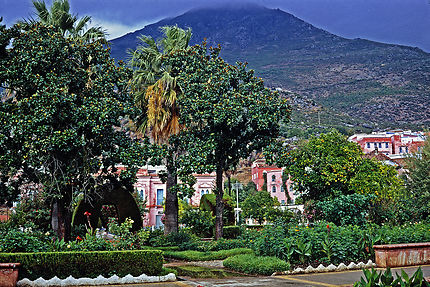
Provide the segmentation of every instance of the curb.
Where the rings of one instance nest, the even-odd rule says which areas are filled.
[[[39,287],[74,286],[98,286],[103,285],[126,284],[146,283],[165,282],[171,282],[176,281],[176,277],[174,273],[170,273],[164,276],[148,276],[144,274],[137,277],[133,277],[133,276],[129,274],[121,278],[116,275],[106,278],[101,275],[96,278],[79,278],[77,279],[71,276],[70,276],[65,279],[60,279],[56,276],[48,280],[41,277],[33,281],[26,278],[21,280],[17,282],[17,287]]]
[[[309,266],[305,269],[299,268],[297,268],[291,271],[275,272],[270,276],[283,275],[302,274],[313,273],[334,272],[338,271],[353,270],[357,270],[361,269],[366,268],[376,267],[376,264],[371,261],[373,260],[369,260],[366,264],[362,262],[357,263],[351,262],[348,266],[343,263],[341,263],[337,266],[331,264],[326,267],[325,266],[321,264],[317,267],[315,268],[311,266]]]

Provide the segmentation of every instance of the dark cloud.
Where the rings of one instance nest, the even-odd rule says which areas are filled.
[[[81,15],[91,15],[96,20],[110,30],[112,36],[139,28],[143,25],[154,22],[165,17],[172,17],[183,13],[193,8],[211,5],[228,5],[240,3],[251,2],[272,8],[280,8],[316,26],[345,37],[352,38],[360,37],[384,42],[405,44],[420,47],[430,51],[430,36],[428,30],[430,23],[430,5],[427,0],[255,0],[251,1],[231,0],[217,0],[211,1],[195,0],[70,0],[73,12]],[[10,25],[20,19],[29,17],[33,13],[31,0],[0,0],[0,16],[4,17],[6,24]]]

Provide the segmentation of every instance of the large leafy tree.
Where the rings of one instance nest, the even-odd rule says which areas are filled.
[[[408,159],[407,186],[411,193],[412,198],[413,206],[417,215],[424,219],[428,218],[430,215],[430,138],[427,138],[425,144],[420,151],[412,154]]]
[[[178,99],[181,113],[180,123],[187,127],[181,134],[181,144],[188,145],[186,149],[190,161],[183,166],[191,165],[195,168],[216,171],[216,238],[222,237],[223,187],[223,173],[236,167],[240,159],[249,155],[252,151],[260,149],[270,143],[272,139],[278,136],[280,128],[280,122],[289,118],[289,108],[286,102],[276,94],[265,88],[262,80],[254,76],[253,71],[246,71],[246,64],[230,65],[219,57],[220,48],[212,49],[208,52],[205,44],[194,46],[187,50],[178,51],[169,56],[168,63],[173,67],[172,74],[178,78],[178,82],[182,88],[183,96]]]
[[[10,90],[0,104],[0,169],[1,178],[0,187],[1,199],[13,200],[19,192],[25,191],[29,187],[43,188],[52,201],[53,217],[53,227],[60,237],[69,238],[73,204],[80,193],[88,200],[96,198],[106,189],[121,186],[130,189],[139,165],[147,158],[146,151],[141,143],[131,139],[126,133],[120,120],[135,116],[135,107],[127,88],[131,71],[121,66],[116,66],[108,51],[98,42],[84,44],[65,37],[54,28],[35,23],[23,31],[18,26],[1,30],[0,84]],[[119,174],[116,167],[120,162],[128,167]]]
[[[377,161],[363,158],[363,154],[360,148],[356,143],[347,141],[347,138],[336,131],[313,137],[294,150],[281,149],[277,156],[277,165],[285,167],[285,171],[291,174],[297,186],[297,191],[301,193],[304,199],[321,200],[332,199],[338,195],[358,193],[363,194],[373,194],[379,199],[392,200],[401,189],[401,183],[394,168]]]
[[[179,123],[180,109],[177,102],[182,93],[181,87],[177,82],[176,77],[172,75],[172,66],[163,61],[163,57],[172,53],[175,51],[187,48],[191,35],[191,29],[184,30],[176,26],[166,26],[161,28],[163,35],[157,42],[152,37],[144,36],[140,37],[141,44],[135,50],[131,52],[131,59],[130,64],[134,71],[130,86],[135,96],[136,105],[141,109],[142,113],[140,119],[137,124],[140,131],[144,133],[149,132],[152,138],[156,144],[168,144],[169,137],[179,133],[181,128]],[[165,211],[165,233],[178,232],[178,199],[177,190],[173,188],[177,183],[177,169],[176,160],[178,153],[178,146],[169,145],[165,147],[169,149],[168,156],[165,161],[167,169]]]
[[[279,201],[275,198],[271,197],[271,195],[266,190],[262,190],[257,192],[257,193],[246,198],[244,202],[242,203],[243,215],[246,218],[252,218],[257,220],[261,224],[267,219],[269,215],[275,211],[275,206],[279,206]]]
[[[77,16],[70,13],[70,5],[68,0],[54,0],[50,8],[48,8],[44,0],[31,0],[35,9],[37,20],[31,19],[21,24],[30,25],[37,21],[47,26],[52,26],[59,30],[60,33],[65,37],[69,37],[75,39],[79,39],[85,42],[89,42],[98,40],[107,43],[105,39],[106,33],[101,27],[88,27],[91,21],[91,16],[84,16],[78,20]]]

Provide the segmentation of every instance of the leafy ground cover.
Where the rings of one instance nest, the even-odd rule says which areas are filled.
[[[289,270],[290,264],[276,257],[262,256],[256,256],[253,254],[243,254],[230,257],[223,261],[225,267],[236,271],[241,272],[248,274],[270,275],[275,272],[279,272]]]
[[[201,266],[187,265],[183,265],[181,266],[175,266],[169,267],[174,270],[175,270],[178,276],[185,276],[193,278],[223,278],[235,276],[236,277],[241,276],[241,274],[229,272],[226,270],[218,268],[210,268]]]
[[[240,254],[253,254],[253,250],[246,248],[236,248],[234,249],[226,250],[212,251],[204,252],[192,250],[182,251],[164,251],[164,256],[168,258],[183,260],[190,261],[199,261],[222,260],[226,258]]]

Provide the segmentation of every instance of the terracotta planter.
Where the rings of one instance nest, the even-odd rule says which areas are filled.
[[[396,244],[388,245],[375,245],[374,248],[375,252],[375,256],[377,267],[395,267],[406,266],[421,265],[430,264],[430,241],[425,243]]]
[[[0,286],[5,287],[15,287],[17,282],[18,276],[18,269],[20,265],[20,263],[0,263]]]

